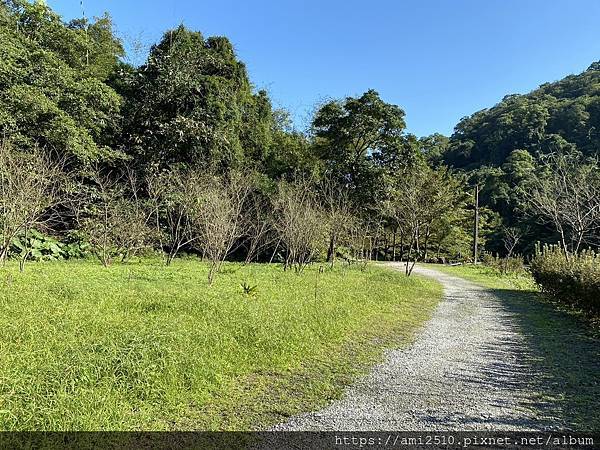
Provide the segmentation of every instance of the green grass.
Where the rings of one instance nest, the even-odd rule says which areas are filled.
[[[481,265],[474,266],[469,264],[457,266],[452,266],[437,264],[424,264],[422,265],[454,276],[460,277],[473,282],[492,289],[512,289],[522,291],[537,292],[538,289],[531,275],[528,272],[503,274],[496,269]]]
[[[5,430],[253,430],[284,420],[290,415],[316,408],[339,396],[346,384],[381,357],[383,348],[407,344],[431,313],[440,298],[442,289],[435,282],[416,277],[409,278],[385,268],[371,267],[364,272],[354,268],[327,269],[321,275],[315,266],[299,276],[282,270],[280,266],[227,264],[211,288],[206,285],[207,267],[195,260],[179,260],[167,269],[158,262],[146,261],[105,269],[90,261],[30,264],[22,275],[12,263],[0,271],[0,429]],[[256,287],[254,295],[245,295],[242,283]]]

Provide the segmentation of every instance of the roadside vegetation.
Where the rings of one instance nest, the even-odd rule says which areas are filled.
[[[439,271],[468,280],[491,289],[505,289],[516,290],[526,292],[539,292],[539,289],[531,275],[527,270],[511,272],[503,272],[496,267],[484,264],[475,266],[470,264],[453,266],[436,264],[428,264],[426,266]]]
[[[594,250],[585,250],[575,254],[568,254],[558,246],[547,246],[539,250],[532,262],[531,269],[533,277],[544,293],[554,300],[600,318],[600,257]]]

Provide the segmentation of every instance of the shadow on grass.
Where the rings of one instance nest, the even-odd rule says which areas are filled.
[[[499,299],[501,306],[518,327],[525,342],[505,342],[504,345],[512,347],[517,354],[521,374],[504,374],[503,371],[516,369],[514,365],[498,363],[489,369],[493,379],[505,381],[509,379],[520,380],[522,385],[515,388],[527,388],[536,393],[532,407],[545,417],[540,417],[540,423],[554,422],[554,427],[564,428],[580,431],[600,431],[600,340],[592,330],[574,317],[557,309],[539,298],[539,294],[512,290],[494,289],[490,291]],[[494,352],[499,350],[491,348],[485,351]]]

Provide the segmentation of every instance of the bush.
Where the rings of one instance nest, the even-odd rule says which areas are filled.
[[[29,230],[28,234],[15,237],[12,241],[9,255],[23,257],[30,260],[39,261],[48,261],[61,260],[66,258],[66,254],[63,248],[63,244],[51,237],[43,234],[35,230]]]
[[[542,248],[538,246],[535,257],[532,261],[531,268],[532,275],[542,291],[558,301],[583,310],[590,311],[596,314],[600,313],[600,254],[590,250],[583,251],[577,254],[568,254],[559,246],[546,246]]]
[[[503,274],[521,274],[527,272],[524,262],[523,257],[519,255],[512,256],[501,258],[498,256],[494,256],[489,253],[484,253],[481,258],[481,261],[484,266],[492,268]]]
[[[42,233],[34,229],[28,231],[27,236],[23,235],[17,236],[12,240],[9,255],[11,257],[25,258],[32,261],[51,261],[83,258],[87,256],[89,252],[89,245],[78,236],[76,232],[69,233],[67,236],[60,240]]]

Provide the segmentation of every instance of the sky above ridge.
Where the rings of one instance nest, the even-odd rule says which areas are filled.
[[[422,136],[437,132],[449,135],[460,118],[497,103],[507,94],[528,92],[543,83],[585,70],[591,63],[600,59],[600,0],[375,0],[370,2],[350,0],[305,0],[301,1],[269,0],[223,0],[210,2],[186,0],[83,0],[83,9],[87,17],[98,16],[107,10],[113,18],[117,31],[129,50],[129,60],[134,63],[143,62],[150,45],[158,40],[164,31],[181,23],[208,36],[223,35],[231,40],[241,60],[246,63],[252,81],[256,88],[268,90],[276,107],[284,107],[290,111],[298,128],[305,129],[316,105],[327,99],[358,95],[371,88],[376,89],[385,101],[399,105],[405,110],[408,131]],[[47,0],[48,4],[67,20],[83,15],[80,0]]]

